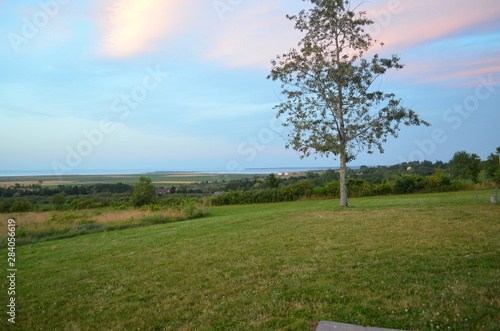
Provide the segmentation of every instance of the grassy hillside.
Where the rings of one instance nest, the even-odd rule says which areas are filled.
[[[446,329],[459,330],[500,329],[500,208],[489,204],[490,191],[481,191],[477,202],[474,192],[380,197],[352,199],[350,210],[339,210],[335,201],[315,201],[211,208],[211,216],[197,220],[104,233],[19,247],[17,251],[17,328],[27,330],[91,330],[101,328],[112,330],[146,329],[151,330],[311,330],[320,319],[372,326],[418,330]],[[7,301],[7,281],[2,281],[1,297],[4,308]],[[6,265],[7,253],[5,249],[0,251]],[[7,325],[7,316],[4,312],[3,325]]]

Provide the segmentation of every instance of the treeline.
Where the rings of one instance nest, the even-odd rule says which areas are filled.
[[[446,163],[439,161],[433,163],[429,161],[402,163],[397,165],[372,167],[363,166],[356,170],[350,168],[348,182],[349,197],[357,197],[382,195],[441,192],[474,189],[481,182],[483,187],[492,187],[492,185],[500,185],[499,147],[496,154],[492,153],[483,161],[476,155],[462,151],[455,154],[450,162]],[[211,198],[211,204],[216,205],[225,205],[293,201],[302,198],[320,198],[325,197],[338,198],[340,194],[339,174],[331,169],[321,173],[308,172],[303,176],[297,176],[281,179],[272,174],[267,177],[265,181],[257,183],[251,190],[240,190],[230,191]]]
[[[278,177],[273,174],[263,177],[256,176],[240,180],[227,181],[222,177],[212,182],[196,183],[170,187],[170,195],[155,195],[153,185],[150,179],[142,177],[137,185],[117,184],[98,184],[74,186],[60,185],[56,187],[43,187],[42,183],[31,185],[15,185],[7,187],[0,187],[0,212],[17,212],[63,210],[77,210],[108,207],[120,209],[148,205],[152,208],[185,204],[186,199],[195,199],[200,203],[202,198],[208,203],[214,205],[222,205],[292,201],[303,198],[339,198],[339,174],[334,170],[329,170],[318,173],[313,172],[285,177]],[[492,152],[486,160],[481,160],[477,155],[458,151],[449,162],[438,161],[433,163],[429,161],[402,163],[397,165],[372,167],[362,166],[358,169],[350,169],[348,175],[348,189],[350,197],[416,193],[439,192],[472,189],[481,183],[482,187],[492,187],[493,183],[500,186],[499,147],[496,154]]]
[[[381,195],[420,193],[443,192],[470,189],[474,189],[474,183],[468,181],[451,179],[450,176],[439,170],[432,175],[425,177],[420,175],[412,174],[403,174],[393,173],[381,183],[372,183],[360,178],[348,178],[348,191],[350,197],[361,197]],[[277,188],[256,189],[245,191],[232,191],[215,196],[211,198],[211,204],[216,206],[225,205],[281,202],[297,200],[301,198],[339,198],[340,194],[340,184],[338,180],[334,180],[322,185],[313,185],[321,181],[321,174],[318,178],[310,179],[299,179],[295,184],[284,184],[290,182],[290,180],[281,181]]]
[[[123,184],[124,183],[110,184],[94,184],[74,186],[68,185],[59,185],[56,187],[42,187],[43,182],[41,180],[38,184],[33,184],[25,185],[17,183],[17,184],[6,187],[0,187],[0,198],[4,198],[26,196],[52,196],[56,194],[73,195],[93,195],[101,193],[131,193],[133,190],[133,185]]]

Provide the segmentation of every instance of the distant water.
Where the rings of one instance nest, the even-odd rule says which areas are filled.
[[[248,174],[268,174],[275,173],[273,174],[282,173],[292,173],[312,171],[322,171],[330,169],[334,169],[335,170],[339,168],[331,167],[283,167],[281,168],[249,168],[244,170],[243,173]]]
[[[166,170],[152,169],[132,169],[126,170],[103,169],[99,170],[78,170],[67,175],[128,175],[143,174],[159,172],[199,173],[214,173],[221,174],[228,173],[227,171],[219,170],[172,170],[164,169]],[[294,173],[312,171],[319,171],[331,169],[339,169],[334,167],[279,167],[274,168],[249,168],[239,171],[232,172],[230,173],[243,174],[251,174],[290,173]],[[57,176],[58,174],[53,171],[49,170],[26,171],[12,170],[0,170],[0,177],[36,176]]]
[[[142,174],[154,171],[154,170],[118,170],[78,170],[66,175],[115,175],[138,174]],[[6,177],[29,176],[57,176],[58,174],[51,170],[22,171],[16,170],[0,170],[0,177]]]

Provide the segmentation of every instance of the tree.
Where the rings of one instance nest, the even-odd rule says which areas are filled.
[[[14,202],[10,209],[10,212],[14,213],[15,212],[27,212],[31,211],[32,207],[30,202],[26,200],[18,200]]]
[[[480,157],[476,154],[472,154],[471,157],[471,162],[467,164],[467,174],[472,180],[476,185],[478,183],[478,179],[481,169],[481,161]]]
[[[140,207],[147,204],[150,204],[153,200],[155,196],[155,188],[150,178],[143,176],[141,176],[138,183],[134,186],[134,190],[131,197],[130,202],[134,207]]]
[[[66,202],[66,198],[64,194],[63,193],[53,194],[51,201],[56,207],[56,209],[61,209],[65,202]]]
[[[465,151],[460,151],[455,153],[449,163],[451,177],[457,179],[469,179],[470,177],[468,171],[468,164],[471,164],[473,162],[473,158],[471,154],[470,154]]]
[[[340,206],[348,207],[347,186],[347,164],[356,158],[358,152],[365,150],[371,155],[376,147],[383,154],[382,144],[386,141],[388,136],[397,136],[401,125],[429,125],[412,110],[401,106],[401,100],[397,99],[394,94],[381,92],[373,83],[390,69],[398,70],[404,68],[396,54],[389,58],[383,58],[376,54],[369,59],[365,58],[365,54],[376,41],[363,29],[374,23],[365,17],[365,12],[356,13],[350,9],[350,0],[308,0],[315,6],[307,11],[303,10],[297,15],[286,17],[295,22],[295,28],[305,34],[298,44],[298,49],[292,49],[289,53],[278,56],[272,62],[272,69],[268,79],[281,82],[282,94],[286,99],[276,106],[277,117],[285,116],[283,126],[290,129],[287,135],[286,147],[294,149],[301,153],[301,157],[316,156],[338,156],[340,160]]]
[[[497,171],[500,170],[500,165],[499,167],[500,159],[500,147],[497,147],[496,152],[497,153],[491,153],[488,157],[486,161],[484,161],[483,166],[484,169],[488,178],[494,178]]]
[[[281,183],[281,179],[278,178],[274,175],[276,174],[271,173],[266,177],[265,182],[267,187],[273,189],[278,189]]]

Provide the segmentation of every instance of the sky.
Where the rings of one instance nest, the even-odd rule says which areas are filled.
[[[271,67],[270,60],[297,46],[300,36],[285,15],[297,13],[310,4],[300,0],[32,0],[14,1],[0,0],[0,171],[49,171],[60,175],[100,169],[207,170],[234,172],[249,168],[300,167],[337,167],[338,160],[331,158],[300,158],[299,153],[284,148],[283,129],[273,107],[280,102],[280,84],[266,79]],[[385,153],[361,154],[350,165],[389,165],[407,161],[438,160],[449,161],[455,152],[463,150],[477,154],[484,159],[500,145],[500,5],[497,0],[366,0],[359,6],[374,22],[369,31],[373,37],[386,45],[370,52],[386,56],[397,54],[406,66],[403,70],[387,74],[377,82],[383,91],[392,92],[433,126],[403,128],[398,138],[392,138],[384,145]]]

